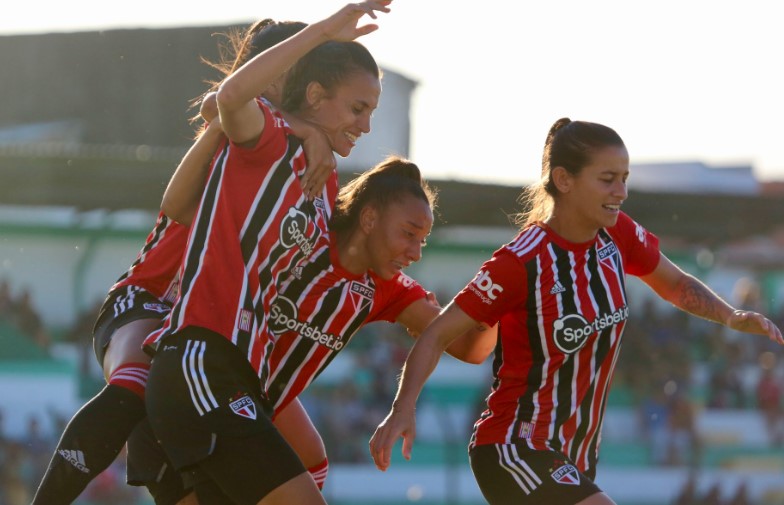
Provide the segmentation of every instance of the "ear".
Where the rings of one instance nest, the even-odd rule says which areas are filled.
[[[551,171],[551,177],[554,184],[560,193],[568,193],[572,187],[573,179],[572,175],[564,168],[560,166],[555,166]]]
[[[365,205],[360,212],[359,221],[360,228],[364,233],[368,234],[371,232],[375,225],[379,215],[377,210],[374,206],[370,205]]]
[[[327,96],[326,91],[321,84],[315,81],[311,81],[306,88],[306,92],[305,96],[308,104],[312,109],[317,110],[320,106],[321,101]]]

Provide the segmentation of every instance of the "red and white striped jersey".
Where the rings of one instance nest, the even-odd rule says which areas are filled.
[[[188,228],[170,219],[161,212],[158,217],[154,227],[147,237],[146,242],[128,271],[123,274],[111,288],[110,292],[116,289],[130,285],[140,287],[163,301],[171,303],[176,298],[178,290],[177,274],[180,267],[188,236]]]
[[[295,137],[281,115],[271,109],[264,100],[257,101],[265,116],[265,128],[257,144],[249,149],[225,141],[213,159],[211,171],[199,209],[192,225],[180,275],[180,294],[162,329],[148,336],[145,346],[154,348],[160,339],[191,326],[202,327],[224,336],[245,353],[252,366],[258,371],[265,352],[265,333],[259,330],[276,292],[276,281],[285,277],[291,267],[311,253],[316,241],[326,230],[338,189],[337,174],[333,172],[321,195],[312,201],[305,198],[299,180],[307,166],[300,139]]]
[[[475,424],[470,446],[497,443],[522,442],[537,450],[556,449],[571,457],[583,472],[596,465],[604,410],[625,323],[629,315],[625,286],[625,274],[646,275],[654,270],[659,260],[658,239],[622,212],[615,226],[600,230],[593,241],[577,244],[566,241],[543,224],[533,225],[520,232],[514,240],[495,252],[474,278],[455,298],[457,305],[473,318],[491,325],[499,322],[499,338],[493,366],[494,381],[487,402],[488,407]]]
[[[370,272],[360,275],[352,274],[340,266],[334,239],[322,237],[313,255],[294,269],[291,276],[279,286],[279,291],[271,306],[266,329],[274,345],[263,365],[261,379],[265,393],[277,413],[282,409],[314,380],[347,344],[360,327],[372,321],[395,321],[403,310],[412,303],[426,296],[426,291],[415,281],[401,272],[390,280],[385,280]]]

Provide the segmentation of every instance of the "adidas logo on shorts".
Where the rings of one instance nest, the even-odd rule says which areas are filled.
[[[82,451],[76,450],[71,450],[61,449],[56,451],[67,461],[84,473],[89,473],[90,471],[85,464],[84,455]]]

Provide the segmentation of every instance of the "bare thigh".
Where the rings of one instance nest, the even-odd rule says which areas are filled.
[[[311,476],[306,472],[293,478],[276,488],[262,499],[257,505],[326,505],[326,502]]]
[[[296,453],[306,468],[311,468],[323,462],[327,457],[324,445],[320,435],[310,419],[306,411],[297,398],[275,416],[274,423],[279,432]]]
[[[151,359],[142,349],[142,344],[149,333],[160,325],[160,319],[139,319],[124,325],[115,331],[106,350],[103,364],[104,374],[107,381],[117,368],[128,363],[150,363]]]

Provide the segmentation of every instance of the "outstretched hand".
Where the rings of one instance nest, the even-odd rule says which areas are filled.
[[[362,2],[348,4],[331,16],[319,22],[325,35],[329,40],[342,41],[351,41],[368,34],[378,29],[378,25],[372,23],[363,25],[359,25],[359,21],[365,14],[373,19],[377,19],[376,11],[386,13],[390,12],[389,6],[393,0],[366,0]]]
[[[369,442],[369,450],[376,466],[379,470],[384,471],[390,466],[392,448],[399,437],[403,436],[402,455],[406,460],[410,460],[414,440],[416,436],[416,429],[415,410],[400,411],[393,408],[375,431]]]
[[[730,316],[726,324],[730,328],[742,332],[765,335],[771,340],[780,344],[784,344],[784,338],[779,328],[771,321],[763,315],[753,311],[735,310]]]

